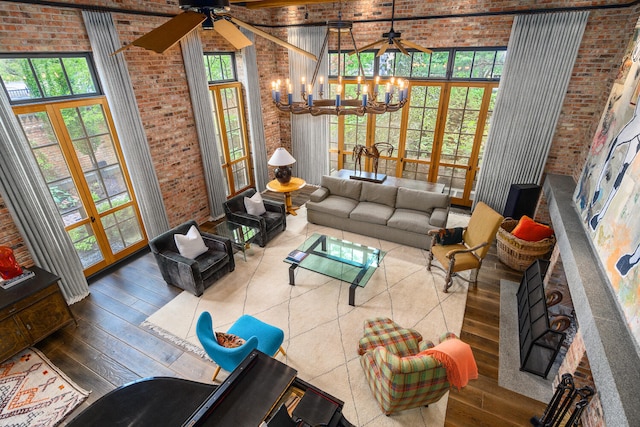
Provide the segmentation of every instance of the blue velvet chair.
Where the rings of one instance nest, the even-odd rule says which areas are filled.
[[[224,347],[219,344],[214,334],[212,318],[209,312],[203,312],[199,317],[196,328],[196,333],[198,338],[207,354],[218,365],[211,381],[215,380],[221,368],[231,372],[237,367],[252,350],[256,349],[272,357],[279,352],[286,355],[281,345],[284,339],[284,333],[281,329],[263,322],[250,315],[243,315],[236,321],[226,333],[234,335],[246,340],[241,346],[233,348]]]

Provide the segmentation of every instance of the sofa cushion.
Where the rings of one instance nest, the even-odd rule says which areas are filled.
[[[253,196],[249,197],[243,197],[244,204],[246,211],[249,215],[259,216],[265,213],[266,209],[261,195],[258,191]]]
[[[391,207],[395,207],[397,191],[397,187],[367,182],[363,182],[360,197],[360,201],[365,202],[369,202],[381,204]]]
[[[349,218],[369,223],[386,225],[388,220],[394,214],[394,208],[382,204],[367,202],[360,202],[350,214]]]
[[[362,182],[359,181],[343,179],[329,176],[322,176],[321,181],[321,186],[328,188],[331,194],[348,198],[358,201],[360,197]]]
[[[331,195],[321,202],[312,202],[310,201],[306,203],[307,210],[311,210],[329,214],[344,218],[349,218],[349,215],[358,204],[356,200],[344,197]]]
[[[396,208],[416,210],[431,213],[434,208],[447,208],[450,203],[449,196],[444,194],[399,187],[397,195]]]
[[[392,216],[391,216],[387,222],[387,226],[407,231],[425,234],[425,239],[427,238],[426,234],[430,228],[429,223],[430,215],[422,211],[407,209],[396,209]]]

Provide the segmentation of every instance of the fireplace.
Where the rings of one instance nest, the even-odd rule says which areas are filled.
[[[603,409],[604,420],[608,426],[628,426],[640,420],[640,405],[636,404],[640,392],[640,355],[636,345],[594,250],[573,201],[573,195],[576,184],[571,176],[547,175],[543,188],[548,205],[550,217],[555,231],[559,250],[580,329],[583,338],[593,377]]]

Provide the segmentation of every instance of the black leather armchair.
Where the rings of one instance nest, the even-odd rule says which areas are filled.
[[[266,211],[267,212],[260,216],[251,215],[247,213],[244,203],[244,197],[251,197],[256,193],[255,189],[251,188],[227,200],[223,205],[227,220],[231,222],[256,228],[259,232],[255,239],[259,246],[263,247],[276,235],[286,229],[286,212],[284,203],[263,199]]]
[[[205,289],[226,273],[235,270],[235,264],[231,242],[228,238],[200,232],[208,251],[193,259],[183,257],[179,252],[175,243],[174,234],[186,234],[193,224],[199,229],[195,221],[191,220],[161,234],[149,241],[150,248],[157,262],[163,278],[168,284],[173,285],[190,292],[197,296],[201,296]]]

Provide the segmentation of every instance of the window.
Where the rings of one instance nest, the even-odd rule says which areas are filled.
[[[89,55],[59,54],[28,57],[0,56],[0,79],[11,103],[60,216],[84,269],[85,275],[91,275],[146,246],[147,241],[135,197],[106,100],[101,93]]]
[[[360,58],[368,81],[377,75],[380,80],[372,89],[384,90],[384,85],[393,77],[400,77],[409,81],[409,105],[400,111],[379,115],[330,117],[330,163],[332,170],[354,169],[353,150],[355,143],[370,146],[375,143],[386,142],[394,146],[392,156],[380,156],[378,172],[393,176],[444,184],[446,193],[452,196],[452,203],[469,207],[473,201],[478,172],[480,167],[499,80],[501,76],[506,56],[506,48],[477,48],[473,49],[449,49],[435,50],[430,54],[412,50],[408,56],[391,50],[376,58],[374,52],[364,52]],[[358,63],[355,55],[342,54],[341,65],[343,80],[338,82],[337,52],[330,52],[329,82],[332,94],[340,83],[346,98],[355,98],[357,90]],[[372,160],[363,158],[363,169],[372,172]]]
[[[208,81],[211,83],[217,83],[233,81],[237,81],[236,71],[235,56],[231,53],[218,53],[216,54],[204,54],[204,60],[205,68],[207,72]]]
[[[68,54],[70,55],[40,55],[32,57],[21,57],[3,54],[0,58],[0,80],[12,104],[18,104],[44,100],[55,100],[100,95],[101,91],[94,73],[90,55]]]
[[[203,56],[209,80],[209,88],[212,99],[212,114],[216,130],[216,139],[218,152],[221,157],[221,165],[225,179],[227,196],[232,196],[254,185],[251,163],[251,154],[248,140],[244,106],[241,83],[235,81],[237,77],[234,53],[208,53]]]

